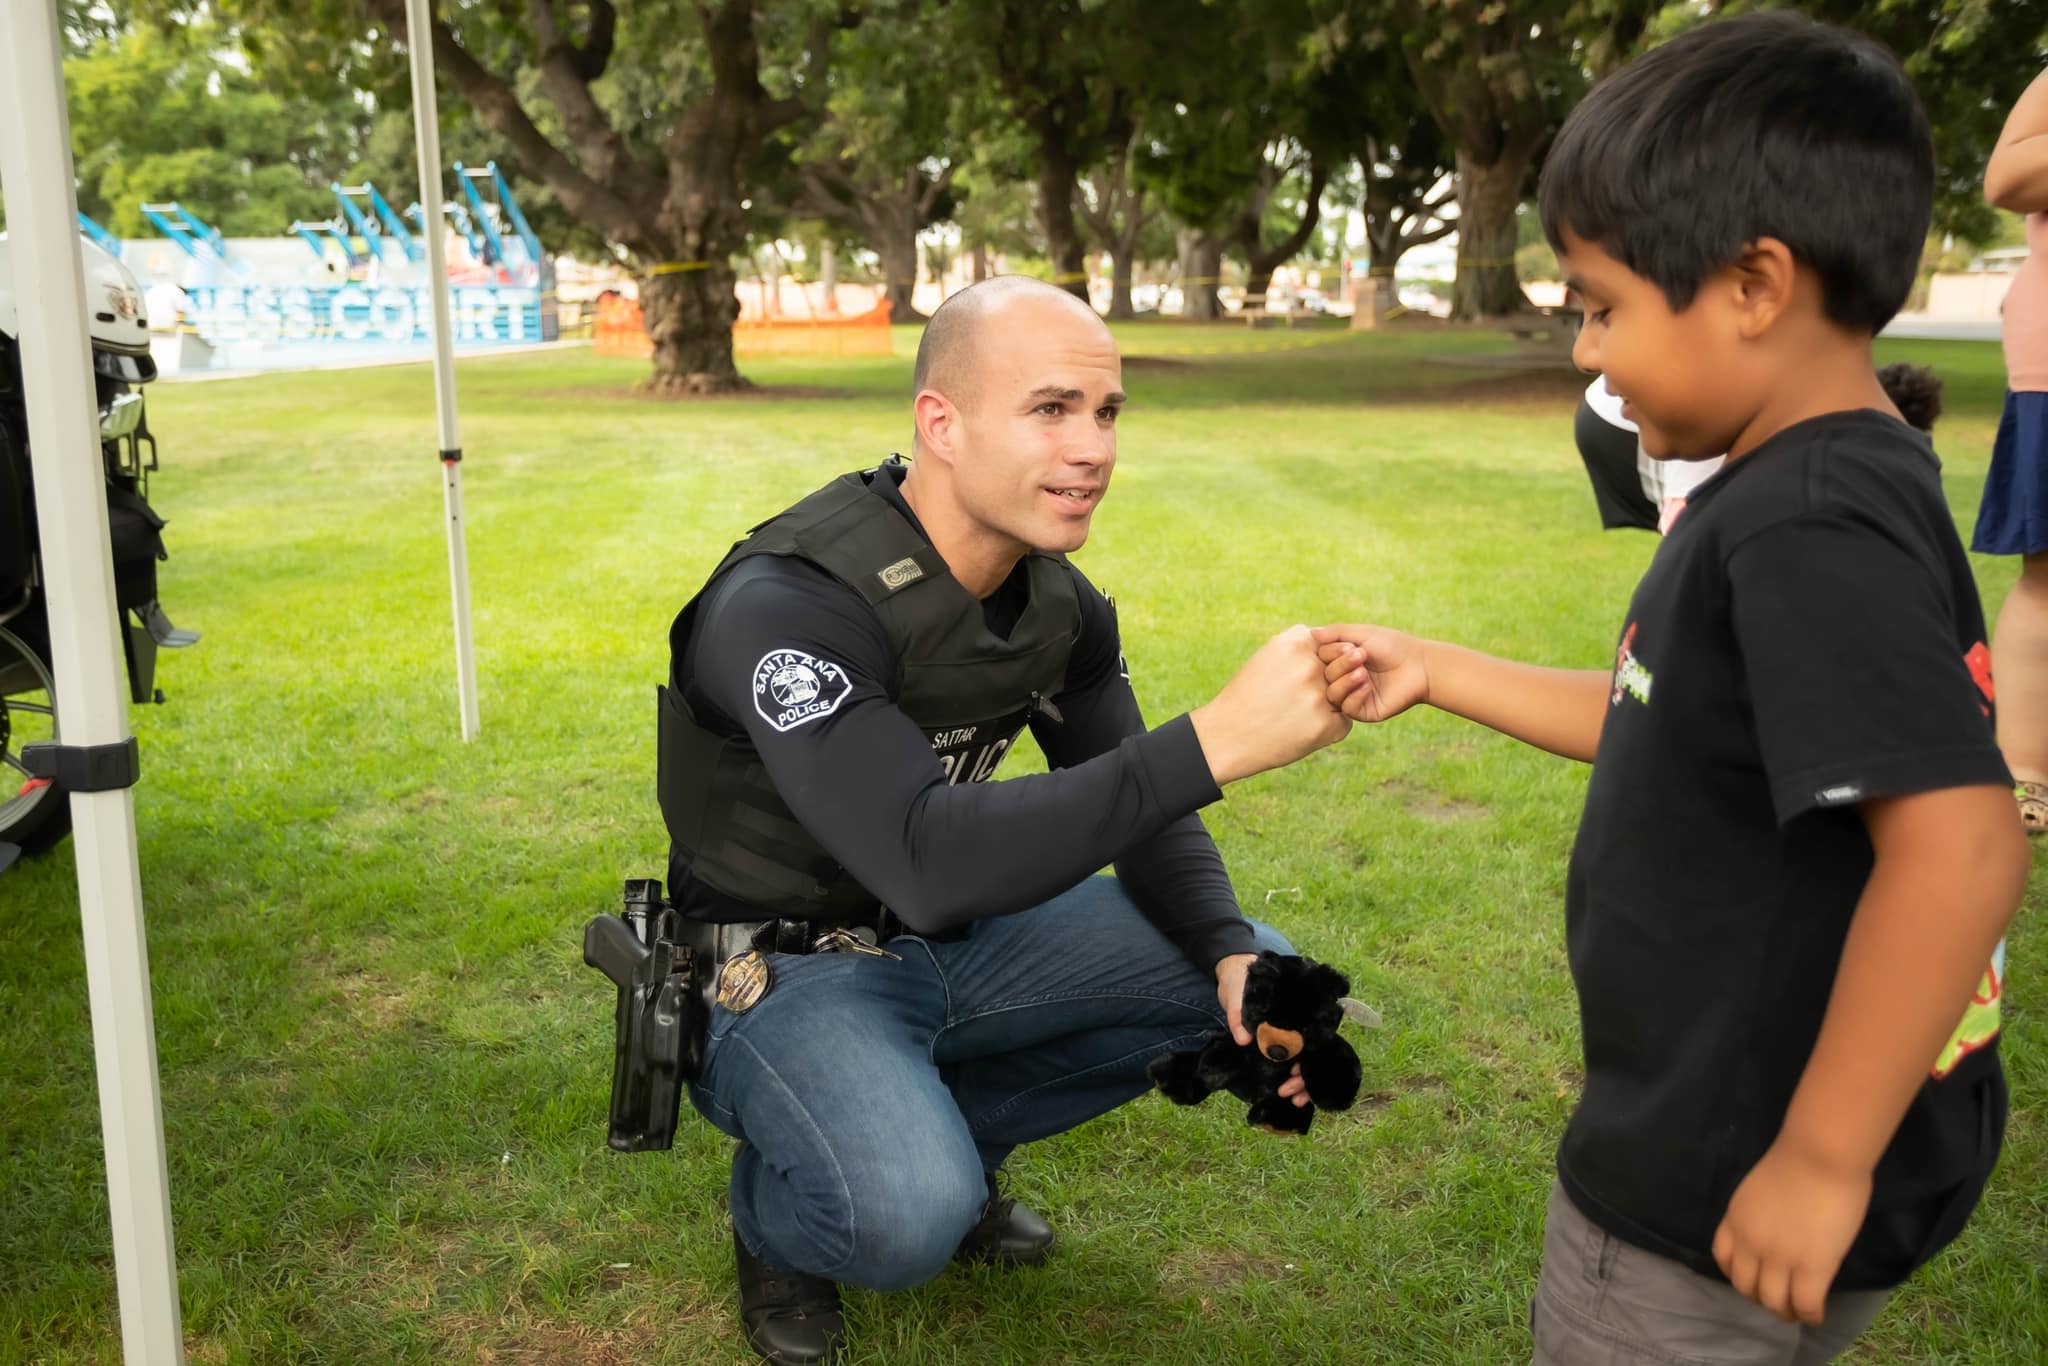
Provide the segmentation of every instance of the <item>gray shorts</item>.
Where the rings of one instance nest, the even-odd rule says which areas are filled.
[[[1830,1295],[1823,1324],[1816,1326],[1785,1322],[1721,1281],[1606,1233],[1582,1214],[1559,1185],[1554,1185],[1548,1206],[1541,1272],[1530,1318],[1536,1366],[1815,1366],[1844,1352],[1882,1310],[1892,1291],[1841,1292]]]

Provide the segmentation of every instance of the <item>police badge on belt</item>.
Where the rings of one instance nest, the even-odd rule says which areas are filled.
[[[728,959],[719,972],[715,993],[716,1003],[734,1014],[743,1014],[752,1009],[765,995],[772,984],[772,974],[767,957],[758,950],[751,948]]]

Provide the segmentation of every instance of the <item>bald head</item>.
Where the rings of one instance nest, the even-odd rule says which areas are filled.
[[[981,338],[987,335],[986,324],[1019,306],[1066,309],[1108,335],[1106,326],[1088,304],[1066,290],[1027,276],[997,276],[972,285],[948,297],[932,315],[921,338],[914,368],[913,395],[935,388],[963,407],[972,407],[975,396],[976,359]]]
[[[954,577],[978,598],[993,593],[1027,552],[1070,553],[1084,543],[1093,513],[1107,489],[1116,458],[1116,425],[1125,403],[1119,354],[1109,329],[1084,301],[1035,279],[1004,277],[974,285],[945,301],[926,327],[916,359],[914,461],[902,480],[903,495]]]

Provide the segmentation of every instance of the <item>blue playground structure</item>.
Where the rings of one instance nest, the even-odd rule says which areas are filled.
[[[443,207],[444,215],[459,231],[475,259],[482,261],[487,259],[489,246],[482,234],[477,231],[465,206],[456,202],[444,201]],[[419,202],[413,202],[405,212],[404,217],[416,225],[420,224],[423,211]]]
[[[403,221],[372,183],[367,182],[350,188],[334,183],[330,187],[340,203],[343,213],[358,235],[382,257],[387,243],[396,244],[405,261],[416,264],[424,259],[424,249]],[[374,224],[355,206],[355,197],[367,198],[376,216]]]
[[[98,245],[119,259],[124,251],[124,245],[122,241],[80,210],[77,215],[82,232]]]
[[[374,184],[329,184],[339,210],[335,218],[292,221],[283,237],[227,239],[177,201],[141,205],[143,216],[163,237],[124,243],[81,214],[80,229],[125,261],[151,286],[175,287],[183,342],[180,366],[293,368],[370,355],[422,355],[430,344],[432,308],[418,204],[400,214]],[[553,340],[557,334],[552,264],[495,160],[480,169],[454,164],[463,195],[447,204],[448,224],[462,240],[450,240],[447,269],[456,344],[462,347]]]
[[[223,236],[175,201],[167,203],[140,205],[142,213],[159,231],[172,240],[190,257],[211,267],[210,273],[216,277],[222,268],[238,276],[247,277],[249,269],[227,250]]]
[[[520,210],[510,189],[493,159],[483,169],[467,168],[459,161],[454,163],[454,169],[471,209],[473,219],[481,225],[489,247],[488,263],[496,266],[538,269],[544,259],[539,242]],[[517,234],[524,253],[524,262],[508,261],[504,239],[477,188],[478,181],[488,181],[495,192],[499,215],[508,221]]]
[[[324,248],[323,240],[333,240],[340,249],[352,275],[361,261],[350,241],[346,224],[335,218],[317,222],[294,221],[287,230],[306,242],[318,260],[324,263],[328,258]]]

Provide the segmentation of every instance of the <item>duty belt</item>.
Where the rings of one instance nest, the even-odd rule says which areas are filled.
[[[878,945],[910,930],[891,912],[884,908],[872,915],[846,920],[825,921],[783,917],[762,920],[718,923],[678,916],[678,941],[694,950],[701,967],[693,984],[704,1006],[706,1019],[714,1002],[721,969],[728,960],[751,949],[764,953],[805,955],[829,944],[837,934],[851,935],[867,945]]]
[[[772,953],[848,952],[898,958],[875,942],[905,932],[899,920],[880,909],[852,923],[779,919],[722,924],[680,916],[655,879],[635,879],[625,882],[621,912],[597,915],[583,929],[583,961],[602,972],[616,987],[608,1143],[619,1152],[662,1150],[671,1148],[683,1088],[699,1074],[721,970],[733,959],[732,1009],[747,1010],[768,990],[772,979],[767,956]]]

